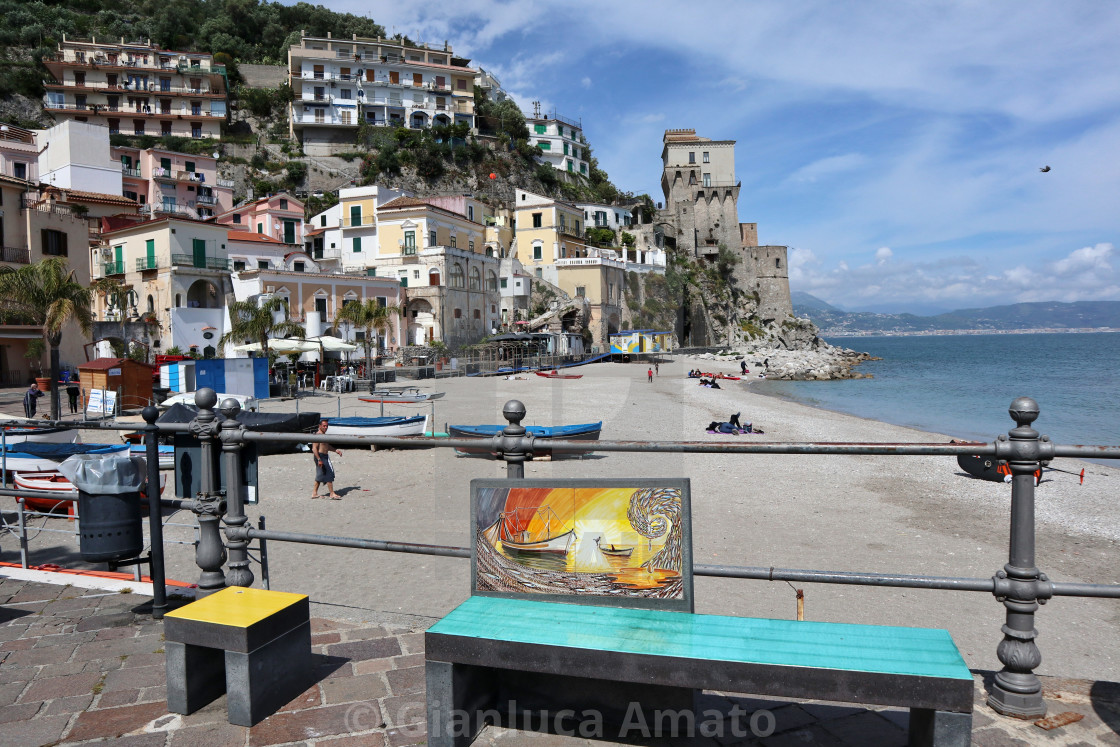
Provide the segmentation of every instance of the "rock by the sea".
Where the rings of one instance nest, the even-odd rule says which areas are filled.
[[[870,354],[833,346],[823,343],[810,348],[793,350],[780,347],[751,347],[745,350],[703,354],[688,356],[692,359],[722,363],[717,372],[739,375],[740,361],[746,361],[750,379],[764,373],[767,379],[792,380],[825,380],[870,378],[870,374],[861,373],[855,368],[864,361],[877,359]],[[701,366],[706,372],[710,369]]]

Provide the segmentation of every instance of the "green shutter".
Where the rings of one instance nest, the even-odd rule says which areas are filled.
[[[362,252],[361,245],[361,237],[354,237],[352,241],[352,248],[353,252],[358,253]]]
[[[361,225],[361,205],[356,205],[350,207],[350,226],[357,226]]]
[[[171,158],[160,158],[160,164],[161,168],[169,172],[171,168]]]
[[[296,221],[286,220],[284,222],[284,242],[288,244],[295,244],[295,237]]]
[[[551,150],[551,142],[542,141],[538,143],[539,147],[544,150]]]
[[[206,242],[202,239],[192,239],[193,253],[193,266],[197,268],[206,268],[206,258],[205,254]]]
[[[546,134],[546,126],[538,124],[534,126],[534,130],[536,134]]]
[[[147,269],[152,269],[156,267],[154,239],[148,239],[146,242],[146,263]]]
[[[190,161],[185,161],[185,171],[190,172],[196,172],[195,163]]]
[[[257,226],[257,233],[259,234],[263,234],[263,223],[258,223]]]

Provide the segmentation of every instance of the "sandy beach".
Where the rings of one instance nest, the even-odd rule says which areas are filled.
[[[690,480],[695,563],[989,578],[1007,562],[1010,486],[971,479],[948,457],[629,454],[611,453],[582,459],[527,463],[526,477],[686,477]],[[437,431],[447,423],[500,423],[503,403],[519,398],[527,406],[526,424],[554,425],[603,420],[603,439],[871,442],[945,443],[952,434],[933,434],[822,410],[752,393],[749,384],[728,381],[720,391],[703,388],[683,375],[698,362],[685,357],[661,365],[659,377],[647,384],[645,365],[601,364],[580,369],[582,380],[554,381],[531,375],[521,380],[458,378],[419,383],[447,395],[434,403]],[[248,508],[251,521],[263,514],[270,529],[459,546],[469,545],[469,481],[476,477],[504,477],[505,464],[454,455],[450,450],[347,450],[334,459],[342,501],[310,500],[314,465],[309,453],[262,458],[259,504]],[[317,615],[425,627],[469,596],[469,563],[464,560],[273,542],[268,547],[272,588],[310,594]],[[1086,468],[1084,486],[1073,476],[1048,472],[1038,492],[1038,565],[1054,581],[1120,583],[1115,561],[1120,535],[1120,510],[1115,501],[1120,469],[1059,459],[1052,466],[1074,471]],[[812,620],[948,628],[972,668],[1000,669],[995,653],[1005,609],[987,594],[805,584],[805,616]],[[1120,606],[1116,601],[1055,598],[1037,616],[1043,674],[1120,681]],[[795,617],[795,592],[787,583],[696,578],[697,612],[787,618]],[[378,406],[358,401],[360,394],[304,396],[298,407],[328,415],[378,415]],[[703,426],[737,412],[766,432],[738,437],[707,435]],[[168,576],[184,580],[198,579],[190,546],[169,548]],[[386,414],[430,412],[432,406],[386,406]],[[295,409],[290,401],[263,403],[265,412]],[[189,530],[170,528],[167,536],[189,539]],[[992,402],[991,407],[1004,412],[1009,402]]]

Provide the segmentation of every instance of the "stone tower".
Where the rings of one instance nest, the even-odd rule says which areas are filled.
[[[665,201],[663,220],[672,226],[672,239],[677,249],[695,257],[715,256],[721,243],[733,251],[740,246],[737,202],[740,186],[735,177],[733,140],[718,141],[697,136],[694,129],[665,130],[662,153],[663,167],[662,185]]]

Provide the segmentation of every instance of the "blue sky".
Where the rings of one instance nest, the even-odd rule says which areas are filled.
[[[736,140],[740,221],[758,222],[760,242],[790,246],[790,285],[846,309],[922,313],[1027,301],[1120,300],[1120,2],[857,2],[644,2],[445,0],[424,2],[327,0],[330,8],[368,16],[388,29],[431,44],[449,40],[455,51],[494,73],[527,113],[534,99],[566,116],[580,118],[595,155],[619,188],[660,198],[660,141],[665,128],[693,127],[704,137]]]

